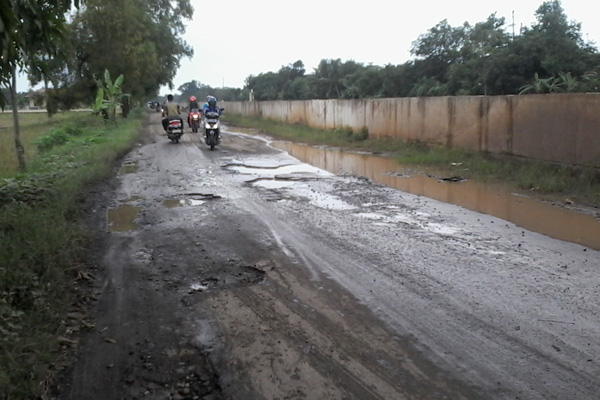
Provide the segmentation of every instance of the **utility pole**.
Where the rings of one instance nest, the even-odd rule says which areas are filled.
[[[514,15],[515,13],[513,9],[512,12],[512,25],[511,23],[512,31],[512,39],[514,42],[515,34],[515,26]]]

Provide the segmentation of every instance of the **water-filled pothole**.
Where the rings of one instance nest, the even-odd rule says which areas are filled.
[[[275,166],[243,164],[230,164],[225,166],[225,168],[241,174],[254,175],[259,175],[263,177],[277,177],[277,179],[290,179],[306,177],[307,178],[318,176],[330,176],[330,173],[307,164],[293,164],[275,165]]]
[[[163,206],[167,208],[186,207],[194,206],[198,206],[206,203],[207,202],[203,200],[189,199],[167,199],[162,202]]]
[[[163,206],[167,208],[187,207],[203,205],[208,201],[218,199],[222,197],[217,195],[212,194],[194,193],[190,193],[183,196],[186,197],[179,198],[167,199],[162,202]]]
[[[590,215],[581,213],[510,192],[494,186],[455,179],[442,180],[420,174],[407,175],[402,167],[394,159],[361,153],[349,153],[336,149],[319,148],[288,142],[272,142],[273,147],[283,150],[302,161],[335,174],[347,174],[366,177],[377,183],[398,189],[410,193],[424,196],[463,207],[510,221],[529,230],[559,239],[576,243],[600,250],[600,221]]]
[[[131,164],[123,164],[120,169],[120,174],[126,174],[137,173],[139,168],[138,167],[137,163],[133,163]]]
[[[109,209],[107,212],[107,220],[108,230],[112,232],[128,231],[137,230],[139,227],[136,222],[141,208],[139,207],[128,205],[122,205],[114,209]]]

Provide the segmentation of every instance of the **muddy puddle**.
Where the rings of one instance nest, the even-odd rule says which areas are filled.
[[[139,168],[137,164],[123,164],[120,169],[119,173],[122,175],[124,174],[128,174],[137,173]]]
[[[495,216],[514,223],[519,226],[551,237],[580,244],[600,251],[600,221],[592,216],[563,208],[531,198],[509,192],[495,186],[479,184],[468,181],[450,182],[418,174],[409,174],[392,159],[359,153],[346,153],[340,150],[319,148],[288,142],[272,142],[271,146],[285,151],[297,159],[335,174],[349,174],[368,178],[378,183],[410,193],[461,206],[471,210]]]
[[[108,231],[113,232],[133,231],[138,229],[139,227],[136,220],[141,209],[140,207],[125,204],[113,209],[109,209],[107,212],[107,221]]]

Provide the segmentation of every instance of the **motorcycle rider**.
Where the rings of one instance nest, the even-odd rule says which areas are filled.
[[[198,104],[197,100],[195,96],[191,96],[190,98],[189,109],[198,109],[200,108]]]
[[[219,107],[217,107],[217,101],[216,97],[210,95],[208,96],[207,97],[207,102],[203,107],[203,111],[202,111],[205,118],[207,118],[207,113],[212,112],[216,112],[220,117],[222,114],[222,109]],[[220,130],[217,130],[217,139],[219,143],[221,139],[221,137]],[[208,134],[207,132],[206,135]]]
[[[222,114],[222,110],[221,109],[217,107],[217,101],[216,97],[210,95],[208,96],[207,97],[207,102],[203,107],[203,111],[204,115],[207,111],[211,111],[216,112],[220,115]]]
[[[191,112],[195,109],[200,110],[200,106],[198,104],[197,100],[195,96],[191,96],[189,100],[190,100],[188,110],[188,115],[187,119],[189,128],[191,125]]]
[[[183,127],[183,120],[180,115],[181,113],[181,108],[179,104],[175,102],[172,94],[167,95],[167,102],[163,108],[162,117],[163,115],[162,124],[165,132],[167,132],[168,123],[172,120],[177,119],[181,121]]]

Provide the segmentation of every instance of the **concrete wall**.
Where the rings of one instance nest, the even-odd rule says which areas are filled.
[[[349,127],[357,131],[366,127],[371,137],[395,137],[408,140],[417,140],[429,143],[495,153],[505,153],[537,159],[579,165],[600,167],[600,93],[560,94],[509,96],[478,96],[432,97],[354,100],[326,100],[247,102],[228,102],[226,106],[228,113],[256,116],[292,123],[299,123],[322,129]]]

